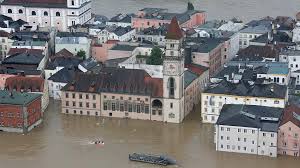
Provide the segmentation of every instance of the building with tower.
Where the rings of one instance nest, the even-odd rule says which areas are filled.
[[[182,32],[178,24],[176,17],[172,19],[166,35],[166,46],[165,55],[163,63],[163,91],[164,105],[163,109],[164,113],[164,121],[171,122],[179,123],[183,120],[184,116],[184,59],[183,52],[182,48],[183,36]]]
[[[14,20],[19,20],[19,19],[23,20],[27,22],[31,25],[42,27],[55,27],[61,31],[67,31],[69,26],[80,24],[83,24],[87,22],[91,19],[91,0],[4,0],[1,4],[1,12],[2,14],[10,17]]]
[[[66,114],[87,115],[102,117],[112,117],[136,119],[159,121],[171,123],[181,123],[185,117],[193,110],[200,100],[201,91],[208,80],[208,68],[197,65],[184,63],[184,56],[182,44],[184,38],[176,18],[174,17],[169,25],[166,37],[166,49],[163,58],[163,70],[162,75],[158,77],[154,77],[148,74],[146,70],[142,69],[110,68],[106,67],[101,69],[99,73],[95,74],[91,73],[77,73],[74,80],[63,87],[61,95],[62,113]]]

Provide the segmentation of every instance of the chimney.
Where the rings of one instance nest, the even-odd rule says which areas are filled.
[[[7,28],[9,28],[9,21],[7,20],[3,22],[6,24]]]
[[[268,31],[268,41],[271,42],[273,41],[273,32],[272,31]]]

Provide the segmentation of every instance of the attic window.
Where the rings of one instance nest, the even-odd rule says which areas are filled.
[[[20,13],[18,14],[20,14],[24,13],[23,12],[22,8],[21,10],[20,8],[18,12]]]
[[[48,12],[46,10],[44,13],[44,16],[48,16]]]
[[[32,10],[31,15],[35,16],[37,14],[35,13],[37,12],[33,11]]]
[[[56,12],[56,16],[59,17],[60,16],[60,12]]]
[[[12,13],[12,9],[8,9],[8,13]]]

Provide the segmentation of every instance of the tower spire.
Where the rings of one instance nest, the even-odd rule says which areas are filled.
[[[170,26],[169,24],[168,30],[166,35],[166,39],[171,39],[178,40],[182,38],[183,36],[182,32],[180,28],[176,17],[174,16],[171,21]]]

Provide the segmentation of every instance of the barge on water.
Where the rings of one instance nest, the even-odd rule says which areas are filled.
[[[173,160],[164,156],[160,155],[143,154],[133,153],[134,154],[129,154],[129,160],[134,161],[147,163],[160,165],[164,166],[171,165],[173,165],[177,163]]]

